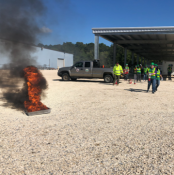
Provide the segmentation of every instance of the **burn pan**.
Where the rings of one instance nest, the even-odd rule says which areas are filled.
[[[49,108],[45,110],[36,111],[32,112],[25,111],[26,115],[31,116],[38,115],[47,114],[51,112],[51,109]]]

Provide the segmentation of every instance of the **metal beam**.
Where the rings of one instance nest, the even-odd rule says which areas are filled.
[[[174,42],[174,40],[116,40],[118,41],[114,41],[114,43],[119,44],[173,44]]]
[[[95,34],[95,39],[94,52],[94,59],[97,60],[99,59],[99,36],[96,36]]]
[[[149,45],[151,46],[147,45],[142,45],[144,46],[141,45],[137,46],[139,45],[135,46],[127,46],[127,49],[138,49],[136,48],[141,49],[151,49],[149,48],[157,49],[155,48],[162,49],[174,49],[173,45],[172,47],[170,46],[166,46],[168,47],[164,46],[157,46],[151,45],[153,46]]]

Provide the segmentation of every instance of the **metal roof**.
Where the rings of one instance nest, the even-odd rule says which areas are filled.
[[[174,61],[174,26],[169,26],[171,27],[136,27],[116,28],[92,28],[93,33],[96,35],[100,36],[105,39],[111,42],[119,45],[132,51],[133,52],[150,60],[157,60]]]

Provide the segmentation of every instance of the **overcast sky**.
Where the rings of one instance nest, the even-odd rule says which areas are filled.
[[[40,38],[40,42],[44,44],[61,44],[64,42],[74,42],[72,43],[80,42],[87,43],[94,42],[94,36],[92,32],[91,28],[96,27],[131,27],[166,26],[174,26],[174,0],[43,0],[47,8],[47,12],[43,18],[44,27],[42,25],[42,31],[47,34]],[[104,42],[105,44],[110,45],[111,43],[101,38],[100,37],[100,42]]]

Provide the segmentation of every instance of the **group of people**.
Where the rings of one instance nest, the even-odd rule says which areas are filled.
[[[149,69],[146,64],[144,68],[143,69],[142,65],[136,65],[134,69],[134,84],[139,81],[141,82],[141,75],[143,75],[143,79],[145,82],[148,78],[148,84],[147,93],[152,83],[152,93],[154,94],[157,90],[160,84],[160,78],[162,78],[162,73],[158,67],[158,65],[152,62]],[[115,81],[118,86],[119,84],[119,80],[122,73],[123,75],[123,69],[121,65],[117,62],[113,69],[114,77],[113,85],[115,85]],[[127,63],[126,66],[124,70],[125,78],[125,80],[127,80],[129,75],[129,68]],[[171,77],[172,69],[172,65],[169,65],[168,69],[168,76]]]

